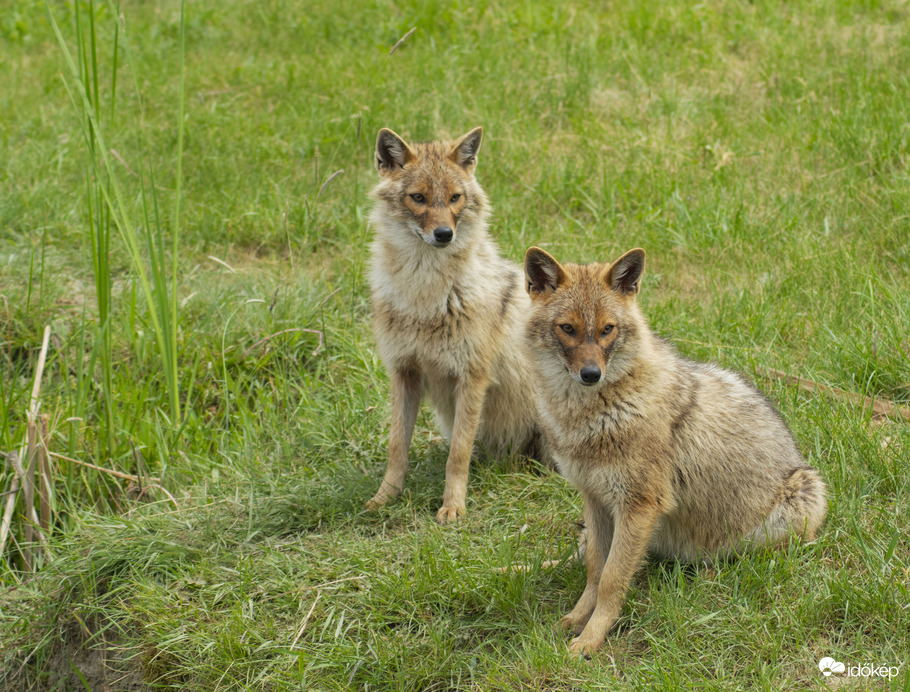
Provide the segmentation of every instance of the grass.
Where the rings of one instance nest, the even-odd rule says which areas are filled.
[[[45,6],[13,0],[0,21],[0,328],[0,451],[17,450],[24,440],[31,379],[46,323],[54,333],[40,396],[51,423],[50,451],[145,478],[158,475],[174,499],[57,458],[51,545],[55,558],[34,575],[23,571],[20,497],[11,542],[0,559],[0,686],[9,689],[237,689],[568,690],[653,688],[800,689],[910,686],[908,425],[877,423],[842,400],[760,379],[763,368],[778,368],[854,393],[910,403],[910,229],[906,98],[910,60],[906,6],[900,2],[604,3],[319,2],[189,3],[184,16],[177,0],[123,5],[50,2],[68,51],[83,56],[107,166],[85,136],[86,110]],[[435,525],[446,453],[424,411],[411,449],[412,469],[403,500],[375,515],[361,509],[383,472],[388,401],[387,378],[372,348],[365,274],[373,136],[384,125],[414,140],[457,135],[480,123],[486,128],[478,176],[494,203],[492,230],[506,255],[517,260],[530,244],[543,244],[561,260],[606,260],[641,245],[650,257],[641,299],[654,327],[688,355],[755,375],[792,425],[808,462],[820,468],[832,494],[828,519],[819,541],[704,569],[652,563],[637,577],[617,629],[593,661],[572,661],[555,623],[580,594],[585,569],[576,563],[542,570],[541,561],[571,555],[580,500],[561,478],[505,458],[474,465],[466,521],[454,530]],[[816,663],[825,655],[846,663],[901,666],[892,682],[822,678]],[[111,185],[123,193],[113,210],[97,201]],[[0,493],[11,487],[12,471],[0,467]],[[509,564],[530,564],[527,574],[500,573]],[[389,57],[389,49],[414,26],[417,30]],[[92,230],[114,231],[100,247]],[[155,328],[155,309],[173,321]]]

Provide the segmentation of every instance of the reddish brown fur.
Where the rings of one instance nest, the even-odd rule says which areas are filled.
[[[466,512],[468,471],[475,437],[489,453],[524,452],[546,460],[536,419],[529,359],[523,337],[524,320],[531,302],[521,288],[520,268],[501,258],[487,230],[488,203],[474,175],[482,131],[478,127],[456,141],[408,144],[389,130],[381,130],[377,142],[377,165],[381,178],[373,193],[377,203],[370,217],[376,232],[371,259],[373,324],[378,350],[391,379],[392,415],[388,463],[383,482],[367,507],[378,508],[395,498],[402,489],[408,464],[408,450],[421,397],[426,396],[432,403],[440,429],[450,443],[443,503],[437,515],[439,522],[453,521]],[[441,243],[436,235],[440,228],[451,230],[451,238]]]
[[[620,613],[626,589],[648,551],[661,557],[691,561],[734,553],[752,546],[781,543],[792,533],[813,539],[826,514],[825,487],[816,470],[806,466],[786,425],[770,403],[755,388],[731,372],[680,358],[668,344],[652,334],[635,301],[644,264],[644,252],[634,249],[611,265],[562,265],[542,250],[531,248],[526,258],[527,284],[534,306],[526,329],[540,375],[537,412],[560,470],[582,492],[587,530],[587,583],[578,603],[561,623],[579,635],[571,644],[572,651],[587,654],[597,650]],[[585,380],[580,370],[591,363],[600,368],[600,380]]]
[[[476,150],[466,157],[457,147],[480,128],[453,143],[438,141],[412,144],[400,143],[405,148],[399,162],[387,162],[377,155],[377,168],[387,181],[394,181],[394,185],[380,185],[375,192],[376,197],[385,203],[397,220],[418,225],[425,237],[430,236],[436,228],[447,227],[456,232],[465,211],[476,211],[486,206],[486,198],[474,179],[474,170],[476,166]]]

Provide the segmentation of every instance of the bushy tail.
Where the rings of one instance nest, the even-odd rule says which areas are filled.
[[[826,487],[817,470],[810,467],[801,467],[792,471],[784,482],[783,495],[779,506],[786,510],[785,515],[790,528],[807,540],[814,540],[827,512]]]
[[[797,467],[786,475],[778,492],[777,501],[761,525],[743,537],[743,545],[747,547],[756,547],[762,545],[773,545],[786,541],[791,532],[808,541],[816,538],[827,511],[826,488],[817,470],[810,467]]]
[[[773,544],[786,540],[791,531],[806,540],[814,540],[827,512],[826,488],[817,470],[810,467],[798,467],[786,475],[778,493],[777,502],[761,526],[747,537],[754,545]]]

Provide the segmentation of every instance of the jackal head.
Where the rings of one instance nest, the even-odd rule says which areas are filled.
[[[555,376],[566,372],[581,385],[592,386],[615,381],[623,374],[640,338],[645,323],[635,301],[643,271],[645,254],[642,249],[633,249],[611,264],[563,265],[542,249],[533,247],[528,250],[525,260],[526,286],[532,300],[533,309],[528,325],[528,336],[539,357],[552,368],[545,368],[545,372]]]
[[[377,201],[378,216],[384,229],[418,238],[433,247],[440,248],[458,245],[458,235],[468,233],[473,225],[484,221],[487,207],[486,197],[474,177],[482,136],[482,127],[477,127],[453,142],[436,142],[409,144],[391,130],[384,128],[378,132],[375,156],[377,169],[381,179],[373,194]]]

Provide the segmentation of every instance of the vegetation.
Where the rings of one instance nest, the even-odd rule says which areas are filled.
[[[906,95],[910,89],[910,10],[902,2],[588,2],[262,1],[125,3],[10,0],[0,18],[0,449],[18,453],[26,441],[30,398],[45,325],[52,333],[39,393],[53,469],[48,553],[26,546],[23,494],[9,495],[15,470],[0,464],[0,510],[14,496],[12,535],[0,554],[0,689],[358,690],[571,690],[651,688],[814,689],[846,683],[910,690],[910,473],[910,426],[878,417],[832,389],[811,394],[767,375],[774,368],[853,394],[910,403],[910,140]],[[584,567],[571,561],[581,500],[558,475],[515,458],[480,461],[473,472],[466,520],[453,530],[434,524],[446,453],[426,412],[419,419],[404,498],[375,515],[363,509],[384,469],[388,381],[372,347],[365,275],[374,135],[384,125],[414,140],[458,135],[477,125],[486,127],[478,174],[495,207],[491,231],[515,261],[534,243],[567,260],[607,260],[640,245],[650,258],[640,299],[653,326],[686,354],[748,373],[781,409],[809,462],[821,469],[831,492],[829,517],[818,541],[706,568],[650,563],[634,584],[622,621],[593,661],[573,660],[555,623],[581,593]],[[891,681],[823,677],[816,664],[826,655],[850,665],[901,666]]]

